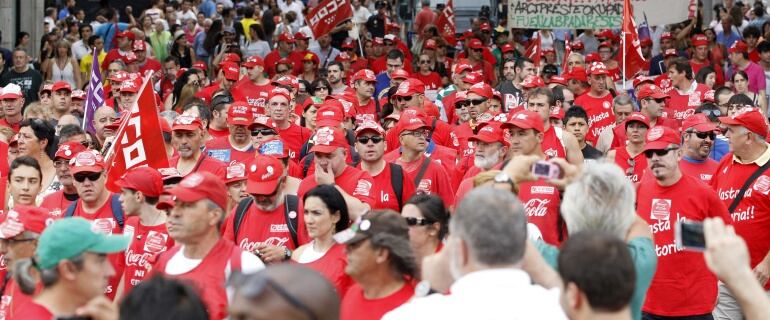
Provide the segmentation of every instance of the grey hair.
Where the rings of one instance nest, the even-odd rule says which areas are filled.
[[[210,199],[207,198],[206,201],[207,209],[210,210],[220,210],[222,213],[218,222],[218,228],[220,228],[223,223],[226,215],[226,208],[221,207]]]
[[[39,278],[45,288],[51,287],[58,282],[60,274],[59,273],[58,264],[48,269],[40,269],[38,265],[34,262],[34,258],[27,258],[15,262],[13,271],[14,280],[18,283],[19,287],[23,293],[30,295],[34,293],[37,287],[37,280],[29,270],[33,267],[39,271]],[[67,259],[73,263],[78,270],[82,270],[85,259],[83,253],[75,257]]]
[[[477,263],[488,266],[508,266],[520,262],[524,253],[527,236],[527,222],[522,203],[512,193],[488,187],[475,188],[466,195],[457,208],[450,222],[450,234],[459,237],[469,246],[470,255]]]
[[[632,105],[633,107],[633,103],[629,95],[617,95],[613,100],[613,112],[615,108],[615,107],[621,105]]]
[[[166,120],[167,120],[169,124],[172,124],[179,115],[178,113],[172,110],[166,110],[168,111],[164,111],[159,114],[162,117]]]
[[[389,262],[392,269],[399,278],[406,276],[413,279],[419,279],[419,268],[412,248],[408,238],[402,237],[389,233],[382,232],[373,235],[370,239],[372,246],[376,248],[387,248],[389,252]]]
[[[608,162],[598,162],[584,165],[582,174],[579,179],[568,186],[565,191],[561,205],[561,212],[570,234],[574,234],[583,231],[600,231],[624,238],[636,217],[635,207],[636,191],[631,183],[618,166]]]

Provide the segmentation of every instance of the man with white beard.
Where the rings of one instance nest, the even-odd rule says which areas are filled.
[[[461,201],[466,193],[468,193],[474,187],[473,180],[476,175],[482,172],[496,169],[498,170],[502,168],[504,159],[508,151],[510,144],[505,138],[504,130],[501,128],[502,124],[497,122],[490,122],[479,129],[477,134],[468,139],[475,144],[474,157],[474,166],[470,168],[464,177],[464,179],[459,186],[455,198],[457,204]]]

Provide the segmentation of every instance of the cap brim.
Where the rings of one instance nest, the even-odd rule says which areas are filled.
[[[166,191],[165,190],[163,194],[171,195],[175,197],[175,200],[179,200],[179,201],[188,203],[195,202],[199,200],[207,198],[205,194],[200,193],[195,190],[177,186]]]
[[[336,150],[342,147],[331,145],[315,145],[311,148],[310,152],[330,153],[334,152]]]
[[[172,127],[172,131],[182,130],[183,131],[192,131],[200,129],[200,127],[196,125],[176,125]]]
[[[666,141],[653,141],[651,142],[647,142],[644,147],[644,151],[651,150],[663,150],[668,148],[671,143]]]
[[[4,94],[0,95],[0,99],[18,99],[22,97],[21,95],[18,95],[14,93],[6,93],[8,94]]]
[[[252,123],[252,121],[248,121],[247,119],[238,117],[240,118],[231,119],[227,119],[227,124],[231,125],[235,125],[250,126]]]
[[[81,167],[74,166],[70,166],[70,171],[72,174],[76,174],[82,172],[101,172],[105,169],[103,167],[93,165],[95,166],[79,166]]]
[[[625,128],[627,129],[628,125],[633,122],[637,122],[646,125],[648,129],[650,128],[650,124],[637,119],[632,119],[628,120],[628,118],[625,122],[624,127]]]
[[[504,128],[508,128],[515,127],[522,129],[531,129],[538,130],[538,128],[536,128],[528,123],[523,122],[515,120],[509,120],[511,121],[502,124],[503,129]]]
[[[350,244],[359,242],[368,238],[366,234],[360,232],[356,232],[349,228],[333,235],[333,239],[340,244]]]
[[[718,117],[719,121],[724,124],[733,125],[744,125],[743,123],[731,117],[727,116],[722,116],[724,117]]]
[[[131,240],[128,236],[120,235],[103,235],[101,240],[94,243],[95,244],[84,251],[104,254],[120,252],[126,250]]]
[[[281,179],[276,179],[276,180],[261,182],[248,181],[246,189],[247,193],[251,194],[264,195],[269,195],[274,193]]]

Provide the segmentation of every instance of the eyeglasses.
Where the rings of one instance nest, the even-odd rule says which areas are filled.
[[[19,239],[14,239],[10,238],[12,239],[0,239],[0,244],[2,244],[7,247],[10,246],[20,243],[28,242],[36,240],[36,239],[31,238]]]
[[[412,100],[412,96],[396,96],[395,99],[396,101],[401,102],[401,101],[408,102]]]
[[[670,151],[676,150],[679,148],[666,148],[668,149],[650,150],[646,150],[645,149],[644,154],[647,159],[652,158],[653,154],[654,154],[660,157],[666,156]]]
[[[428,64],[431,62],[428,60],[422,60],[418,62],[421,64]]]
[[[317,92],[323,90],[328,90],[326,91],[330,90],[326,87],[322,86],[323,87],[316,87],[314,91],[315,92]]]
[[[411,217],[403,217],[406,222],[408,226],[422,226],[429,225],[435,222],[426,219]]]
[[[265,289],[269,286],[291,305],[303,313],[311,320],[317,320],[318,318],[310,308],[298,298],[272,279],[264,272],[260,272],[253,275],[245,276],[237,276],[232,283],[237,283],[238,290],[243,296],[250,297],[257,297],[264,293]]]
[[[93,182],[99,180],[102,174],[101,172],[92,172],[90,173],[78,173],[74,175],[73,176],[73,177],[76,181],[81,183],[88,179],[88,180]]]
[[[481,52],[484,50],[482,49],[478,48],[480,49],[472,49],[472,51],[477,52]]]
[[[648,98],[644,100],[651,101],[655,101],[656,103],[663,104],[665,103],[665,98],[657,99],[652,98]]]
[[[469,103],[466,99],[466,101],[457,102],[455,103],[455,107],[456,109],[460,109],[468,106],[469,104]]]
[[[713,132],[700,132],[692,130],[693,131],[687,131],[687,133],[694,134],[700,139],[703,139],[710,138],[713,142],[716,138],[716,133],[712,131]]]
[[[721,110],[717,109],[705,109],[700,111],[702,112],[700,113],[704,114],[710,118],[714,118],[722,116]]]
[[[416,137],[427,137],[428,133],[428,131],[426,130],[419,130],[415,131],[406,131],[400,135],[403,136],[410,135]]]
[[[357,141],[362,144],[368,144],[370,140],[375,144],[377,144],[383,141],[385,139],[381,136],[363,136],[357,138]]]
[[[63,165],[68,165],[69,161],[67,160],[61,159],[63,160],[58,160],[54,161],[54,166],[55,168],[59,167]]]
[[[251,131],[251,136],[255,137],[261,134],[261,135],[265,136],[268,135],[276,135],[276,133],[273,129],[265,128],[263,129],[255,129]]]
[[[470,99],[466,101],[468,101],[470,105],[475,105],[473,106],[479,105],[487,101],[487,99],[478,99],[470,100]]]

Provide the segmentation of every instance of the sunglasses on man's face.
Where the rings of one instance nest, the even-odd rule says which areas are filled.
[[[468,101],[470,105],[475,105],[473,106],[479,105],[487,101],[487,99],[476,99],[470,100],[470,99],[466,101]]]
[[[430,62],[430,60],[422,60],[418,62],[421,64],[429,64]]]
[[[368,144],[370,140],[375,144],[377,144],[383,141],[384,139],[383,137],[379,136],[363,136],[357,138],[357,141],[362,144]]]
[[[395,100],[399,102],[408,102],[412,100],[412,96],[398,96],[394,98],[396,99]]]
[[[701,113],[706,115],[707,116],[712,119],[718,117],[722,116],[721,110],[717,109],[703,109],[705,110],[701,110]]]
[[[77,182],[81,183],[88,179],[88,180],[93,182],[99,180],[102,174],[101,172],[93,172],[89,173],[78,173],[73,175],[73,177]]]
[[[679,148],[666,148],[668,149],[650,150],[645,150],[644,153],[645,157],[649,159],[653,157],[653,154],[659,156],[657,157],[662,157],[667,155],[670,151],[676,150]]]
[[[460,109],[466,107],[470,104],[468,101],[460,101],[462,102],[457,102],[455,103],[455,107],[456,109]]]
[[[705,140],[707,138],[711,139],[713,142],[716,138],[716,133],[712,131],[713,132],[703,132],[693,131],[689,131],[689,133],[694,134],[700,139],[704,139]]]
[[[277,133],[273,130],[268,128],[265,128],[261,129],[255,129],[251,131],[251,136],[255,137],[261,134],[263,136],[271,135],[275,135]]]

